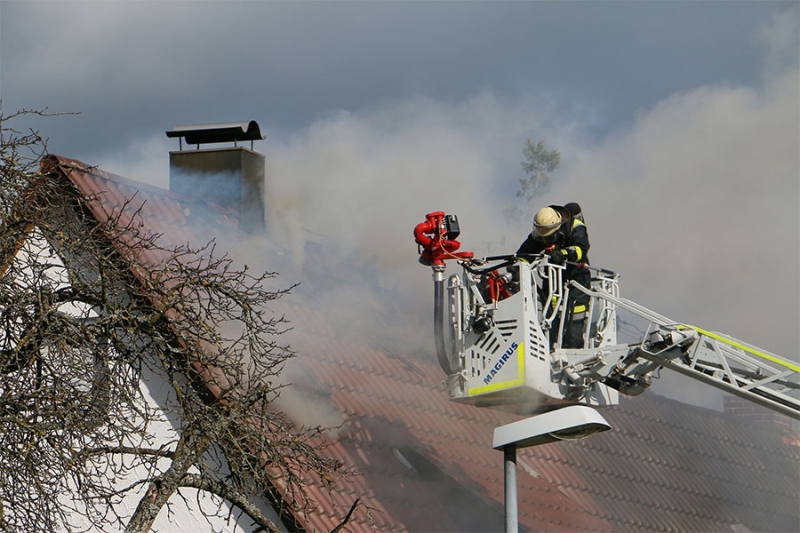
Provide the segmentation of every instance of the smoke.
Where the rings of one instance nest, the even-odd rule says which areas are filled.
[[[579,162],[567,169],[559,191],[581,191],[593,241],[592,261],[623,273],[624,290],[630,297],[674,319],[725,332],[788,357],[797,358],[798,288],[800,169],[800,121],[798,70],[796,64],[757,88],[722,85],[701,87],[671,96],[640,117],[631,129],[583,154]]]
[[[525,138],[541,139],[562,152],[563,167],[554,174],[554,189],[535,206],[576,201],[582,204],[590,232],[592,263],[621,272],[622,294],[673,319],[728,334],[789,358],[797,359],[798,335],[800,172],[800,122],[796,19],[791,12],[777,18],[758,35],[765,48],[764,83],[756,87],[720,83],[686,89],[642,111],[631,127],[590,143],[577,120],[560,124],[550,108],[540,102],[503,102],[487,92],[457,104],[418,98],[392,102],[377,108],[334,114],[288,140],[273,140],[268,146],[268,223],[272,236],[291,252],[296,272],[328,272],[337,283],[313,283],[313,300],[341,332],[363,337],[398,353],[434,353],[430,323],[432,295],[429,269],[419,266],[411,229],[430,211],[441,210],[459,215],[464,247],[480,254],[514,251],[530,229],[505,227],[501,208],[516,193]],[[687,385],[672,382],[661,390],[668,395],[684,395]],[[707,397],[707,386],[698,386],[693,394]]]
[[[762,89],[722,85],[703,87],[672,96],[641,116],[629,131],[587,153],[565,176],[564,189],[587,191],[585,206],[594,243],[593,261],[623,273],[622,286],[626,296],[673,319],[728,334],[797,361],[798,357],[799,235],[799,177],[798,72],[796,66],[767,81]],[[678,386],[674,378],[668,376],[666,386],[654,390],[685,401],[687,388],[705,405],[710,393],[701,386]]]
[[[422,98],[394,102],[379,108],[356,113],[343,112],[314,124],[301,134],[285,142],[271,143],[268,149],[269,203],[269,225],[274,236],[288,240],[297,231],[290,226],[301,225],[305,231],[317,235],[320,244],[331,243],[326,260],[337,262],[347,260],[353,269],[370,262],[380,270],[381,282],[390,285],[397,283],[398,271],[403,273],[416,253],[411,230],[428,212],[442,210],[460,215],[464,244],[473,247],[500,240],[504,232],[502,210],[505,201],[513,197],[520,177],[521,146],[529,135],[550,135],[553,143],[570,144],[571,130],[544,132],[537,108],[502,103],[489,93],[483,93],[457,106]],[[528,230],[520,229],[518,237],[523,238]]]
[[[165,156],[170,150],[179,150],[178,143],[173,139],[168,139],[162,132],[160,135],[134,141],[117,152],[103,153],[99,159],[90,162],[102,169],[113,169],[115,174],[137,181],[163,188],[169,189],[169,158]]]
[[[769,316],[780,323],[797,316],[797,295],[798,130],[797,73],[795,69],[759,89],[721,85],[698,88],[666,99],[638,119],[631,129],[588,148],[560,145],[568,162],[556,176],[554,190],[539,203],[578,201],[583,204],[593,242],[592,262],[621,271],[627,292],[667,307],[663,313],[690,314],[682,320],[702,320],[718,314],[723,317],[711,322],[740,324],[748,331]],[[461,114],[473,112],[468,104],[457,109],[426,101],[422,107],[410,102],[369,116],[343,114],[312,126],[303,137],[269,148],[270,208],[269,225],[274,236],[302,255],[302,245],[290,242],[315,235],[323,251],[319,266],[352,271],[375,270],[381,288],[417,292],[418,281],[429,276],[417,263],[411,230],[431,210],[459,214],[464,248],[478,249],[507,237],[506,250],[512,252],[530,229],[503,226],[502,203],[513,198],[513,186],[522,171],[501,175],[514,167],[496,155],[519,164],[523,135],[510,133],[499,137],[482,123],[469,130],[457,128]],[[777,351],[795,345],[784,341],[772,347]]]
[[[777,15],[754,36],[763,49],[763,78],[760,84],[745,85],[722,82],[687,88],[639,111],[635,121],[603,138],[591,138],[598,117],[581,101],[567,107],[552,93],[510,100],[485,90],[463,101],[443,101],[420,97],[394,100],[349,111],[335,112],[288,137],[272,136],[258,148],[267,158],[266,218],[272,244],[241,245],[236,252],[249,265],[279,272],[283,285],[302,282],[296,293],[329,319],[336,331],[398,354],[416,354],[433,358],[431,270],[418,264],[412,230],[428,212],[441,210],[460,217],[462,248],[482,255],[514,251],[530,230],[528,222],[512,228],[504,222],[503,207],[517,192],[523,143],[530,137],[562,152],[562,168],[553,174],[553,190],[530,207],[531,215],[539,205],[577,201],[583,206],[590,234],[592,264],[620,272],[622,295],[676,320],[720,331],[797,361],[798,353],[800,246],[800,130],[797,8]],[[99,165],[137,180],[165,174],[167,140],[161,134],[130,148],[136,157],[111,156]],[[653,389],[685,399],[689,383]],[[706,396],[709,387],[697,385],[692,394]],[[305,326],[302,319],[292,323],[301,335]]]
[[[304,284],[312,291],[315,305],[324,310],[340,331],[397,353],[429,353],[432,345],[432,298],[430,269],[419,265],[412,230],[429,212],[442,210],[460,217],[464,248],[484,253],[490,243],[496,253],[514,247],[530,230],[504,227],[503,204],[514,196],[520,172],[521,148],[528,135],[545,135],[537,108],[503,103],[487,92],[455,105],[422,98],[392,102],[381,107],[358,112],[334,114],[288,140],[270,142],[267,152],[267,223],[271,237],[292,253],[292,273],[302,271]],[[556,142],[571,143],[571,129],[555,132]]]

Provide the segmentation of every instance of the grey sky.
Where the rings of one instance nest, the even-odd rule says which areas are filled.
[[[256,119],[269,138],[258,148],[266,153],[270,178],[269,221],[288,248],[298,247],[300,226],[325,235],[334,250],[327,258],[336,268],[368,264],[378,269],[381,289],[418,300],[420,314],[430,314],[430,272],[417,264],[411,229],[431,210],[445,210],[460,215],[464,248],[512,252],[530,228],[504,226],[501,209],[516,189],[524,140],[531,137],[561,150],[563,163],[552,192],[540,203],[578,201],[585,206],[595,264],[623,272],[622,294],[674,319],[724,332],[797,361],[800,339],[800,61],[799,2],[16,2],[0,0],[0,94],[5,112],[29,108],[82,113],[32,121],[50,140],[50,150],[134,179],[167,186],[167,151],[178,147],[163,133],[176,125]],[[364,312],[361,328],[371,328],[369,299],[356,286],[319,297]],[[429,346],[428,332],[416,332],[412,341]]]
[[[230,2],[18,2],[3,0],[0,4],[1,51],[0,90],[7,109],[48,107],[52,110],[82,112],[82,116],[51,121],[47,126],[54,151],[93,155],[124,149],[128,143],[179,124],[258,119],[268,131],[284,135],[338,110],[358,110],[394,99],[420,95],[451,102],[470,98],[483,89],[506,101],[546,98],[560,116],[581,120],[589,135],[601,135],[631,120],[636,113],[670,94],[711,82],[754,83],[761,74],[761,55],[753,31],[786,4],[775,2]]]

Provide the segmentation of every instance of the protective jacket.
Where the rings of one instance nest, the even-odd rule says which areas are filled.
[[[560,206],[550,206],[561,214],[563,222],[555,233],[543,238],[534,231],[527,238],[517,250],[517,254],[540,254],[545,252],[556,251],[566,252],[566,260],[572,264],[567,264],[565,275],[567,281],[574,280],[587,288],[591,287],[591,274],[582,264],[589,264],[588,253],[590,246],[587,229],[585,223],[579,219],[571,216],[567,210]],[[580,291],[576,289],[570,292],[570,299],[575,305],[575,312],[585,311],[585,304],[589,302],[589,297]]]

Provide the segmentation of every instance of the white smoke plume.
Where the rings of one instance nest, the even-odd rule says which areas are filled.
[[[590,232],[592,264],[622,272],[622,294],[673,319],[728,334],[794,360],[798,357],[800,226],[800,117],[797,54],[786,53],[786,44],[797,43],[797,28],[779,17],[760,36],[765,45],[764,82],[757,88],[723,83],[687,89],[643,111],[629,129],[593,143],[584,141],[577,120],[560,124],[545,106],[497,101],[489,92],[457,105],[421,99],[397,102],[375,109],[332,115],[291,139],[273,141],[267,150],[269,179],[268,220],[272,235],[293,251],[294,265],[329,269],[351,283],[314,286],[316,301],[347,332],[380,337],[400,352],[432,351],[430,270],[417,264],[412,229],[429,211],[442,210],[460,216],[463,248],[484,253],[514,252],[530,227],[505,228],[501,207],[515,194],[525,138],[541,139],[563,153],[563,168],[554,174],[554,189],[535,206],[576,201],[582,204]],[[306,257],[303,243],[310,235],[319,243],[317,255]],[[380,314],[399,307],[388,324]],[[694,392],[705,396],[704,385]]]
[[[333,114],[288,138],[271,137],[257,149],[267,156],[266,218],[271,239],[281,246],[277,259],[260,246],[243,247],[241,259],[249,264],[279,271],[285,284],[301,281],[300,295],[309,295],[342,334],[354,335],[401,354],[419,354],[433,358],[431,270],[418,264],[412,230],[428,212],[440,210],[460,216],[462,248],[483,255],[514,251],[530,230],[529,223],[509,228],[503,220],[503,205],[514,197],[521,174],[522,146],[528,137],[562,151],[562,168],[553,174],[553,190],[530,207],[532,214],[540,205],[577,201],[583,206],[592,244],[591,263],[620,272],[622,295],[673,319],[725,333],[791,359],[798,359],[800,308],[800,129],[797,9],[774,18],[756,37],[764,47],[763,82],[755,87],[723,82],[685,89],[640,112],[635,122],[605,138],[593,140],[588,132],[597,115],[558,115],[551,96],[515,101],[499,99],[488,90],[459,103],[416,98]],[[100,162],[103,167],[142,181],[165,165],[162,147],[169,144],[160,136],[133,148],[147,157]],[[685,398],[683,385],[653,389]],[[695,396],[708,395],[707,386],[693,386]],[[158,164],[141,163],[160,150]],[[302,320],[293,324],[302,331]]]
[[[626,296],[675,320],[726,333],[793,360],[798,360],[799,236],[800,192],[798,74],[796,67],[766,81],[762,89],[724,85],[701,87],[672,96],[641,116],[629,131],[586,152],[567,172],[559,190],[580,191],[593,239],[593,261],[623,273],[622,287]],[[654,389],[679,398],[686,393],[682,387],[675,391],[674,378],[668,377],[669,386]],[[694,395],[709,396],[708,388],[693,386]]]

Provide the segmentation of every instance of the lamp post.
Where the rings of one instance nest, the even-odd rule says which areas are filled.
[[[565,440],[578,440],[612,428],[596,410],[586,406],[572,405],[499,427],[494,429],[493,448],[504,451],[505,533],[518,533],[517,502],[516,459],[516,449]]]

